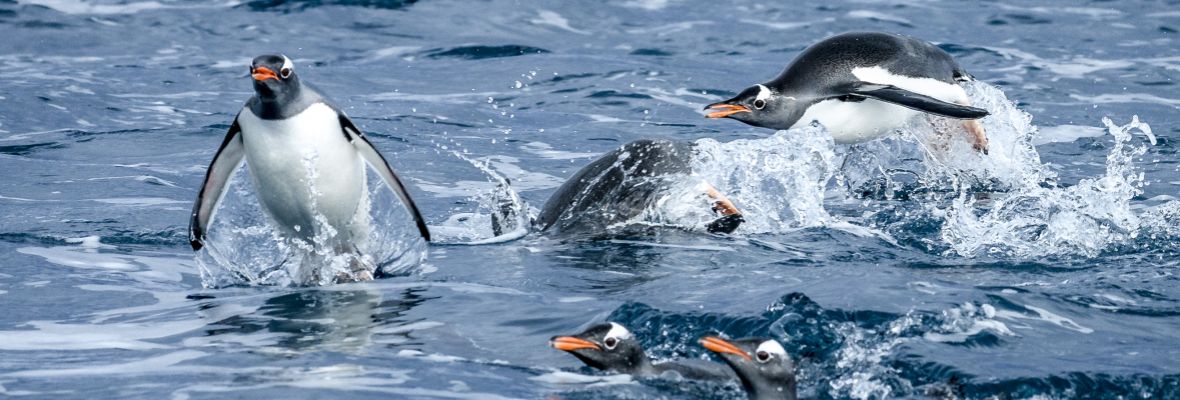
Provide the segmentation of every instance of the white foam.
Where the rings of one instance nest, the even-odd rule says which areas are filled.
[[[561,160],[566,160],[590,158],[599,156],[599,153],[579,152],[572,152],[553,149],[551,145],[541,142],[529,142],[519,147],[525,151],[534,154],[546,159]]]
[[[1101,94],[1092,96],[1088,96],[1076,94],[1070,94],[1071,98],[1095,104],[1126,103],[1136,103],[1159,104],[1180,108],[1180,99],[1165,98],[1151,94],[1143,93],[1120,93],[1116,94]]]
[[[153,197],[127,197],[123,198],[107,198],[91,199],[93,201],[110,204],[130,206],[154,206],[172,204],[186,204],[191,203],[190,201]]]
[[[1087,138],[1100,137],[1106,135],[1106,130],[1099,127],[1079,125],[1057,125],[1059,126],[1044,127],[1040,128],[1037,135],[1033,136],[1033,145],[1040,145],[1052,143],[1066,143],[1075,141],[1081,138]]]
[[[1001,318],[1010,319],[1040,320],[1058,326],[1085,334],[1094,333],[1093,329],[1081,325],[1068,318],[1062,316],[1051,312],[1045,309],[1029,305],[1023,305],[1023,307],[1035,313],[1036,317],[1025,314],[1011,311],[1001,311],[997,312],[997,316]]]
[[[571,27],[568,20],[556,12],[548,10],[538,10],[538,18],[531,19],[530,22],[537,25],[553,26],[560,29],[579,34],[588,35],[591,33],[589,32]]]
[[[63,324],[47,321],[33,321],[26,323],[35,329],[29,330],[0,331],[0,337],[4,338],[0,343],[0,349],[25,351],[40,350],[83,350],[106,349],[145,350],[171,348],[172,346],[150,342],[145,340],[167,337],[189,332],[207,326],[207,321],[198,319],[167,322],[156,321],[149,324],[131,323],[99,324]]]

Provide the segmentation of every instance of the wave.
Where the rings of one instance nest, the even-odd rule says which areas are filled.
[[[923,396],[960,398],[1029,397],[1045,394],[1051,398],[1084,396],[1095,393],[1124,394],[1154,398],[1174,396],[1180,392],[1180,375],[1118,374],[1085,371],[1050,373],[1039,376],[1001,378],[973,375],[953,366],[914,354],[912,349],[934,346],[997,347],[1005,341],[1021,336],[1008,326],[1024,320],[1053,325],[1056,318],[1025,315],[1028,311],[1013,303],[966,303],[937,312],[913,311],[902,314],[863,310],[845,310],[824,308],[801,293],[789,293],[767,307],[763,312],[747,315],[701,312],[676,312],[657,309],[642,303],[626,303],[613,310],[605,319],[623,324],[633,332],[650,355],[657,359],[684,358],[710,358],[695,342],[704,335],[721,335],[729,337],[766,336],[779,340],[797,364],[801,398],[877,398]],[[693,390],[701,397],[732,396],[732,388],[703,385]],[[574,391],[578,393],[596,393],[596,386],[588,385]],[[616,393],[619,389],[613,386],[604,390]],[[657,380],[644,385],[662,385]]]

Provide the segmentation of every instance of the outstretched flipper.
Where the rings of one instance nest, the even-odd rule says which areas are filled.
[[[932,97],[899,88],[895,86],[869,83],[865,82],[858,82],[850,85],[846,88],[849,95],[871,98],[924,112],[957,119],[977,119],[989,115],[989,111],[979,108],[946,102]]]
[[[340,124],[347,138],[356,148],[359,154],[376,170],[383,180],[398,196],[414,218],[421,235],[426,241],[430,241],[430,234],[424,219],[402,183],[384,158],[349,118],[338,111]]]
[[[234,171],[242,164],[244,153],[243,141],[240,134],[241,130],[236,118],[235,118],[213,160],[207,170],[205,179],[194,205],[190,221],[189,234],[190,244],[195,252],[203,247],[206,232],[217,206],[224,194],[224,190]]]

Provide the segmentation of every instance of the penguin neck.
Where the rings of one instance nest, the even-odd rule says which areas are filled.
[[[297,114],[307,107],[309,102],[305,101],[303,91],[298,85],[294,85],[281,92],[277,93],[257,93],[250,105],[251,111],[261,119],[270,120],[286,119]]]
[[[628,360],[621,371],[628,374],[640,376],[653,375],[657,374],[658,372],[648,356],[646,354],[644,350],[641,349]]]
[[[760,377],[752,379],[744,375],[738,374],[750,400],[797,400],[796,384],[794,379],[784,382],[769,382]]]

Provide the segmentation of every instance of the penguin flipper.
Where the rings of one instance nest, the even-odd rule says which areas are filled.
[[[195,252],[203,247],[206,232],[217,206],[224,194],[224,190],[233,173],[242,163],[244,156],[244,150],[240,125],[235,117],[220,147],[209,166],[200,191],[194,203],[190,221],[189,232],[190,244]]]
[[[430,241],[430,233],[424,220],[417,207],[399,178],[384,158],[375,148],[372,144],[346,115],[338,112],[340,124],[347,139],[352,143],[359,153],[378,173],[386,184],[396,193],[413,217],[421,235],[426,241]]]
[[[980,108],[955,104],[936,99],[932,97],[899,88],[895,86],[861,82],[855,82],[848,87],[847,93],[856,96],[871,98],[924,112],[957,119],[977,119],[989,115],[988,111]]]

